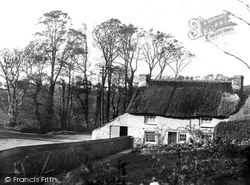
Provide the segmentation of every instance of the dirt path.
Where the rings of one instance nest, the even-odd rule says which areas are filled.
[[[22,146],[32,145],[49,144],[55,143],[66,142],[82,141],[91,140],[91,135],[89,134],[75,135],[48,135],[36,134],[24,133],[9,131],[0,131],[0,150],[3,150],[15,147]]]
[[[32,145],[47,144],[59,142],[60,141],[45,141],[39,140],[23,139],[6,138],[0,138],[0,150],[3,150],[15,147],[22,146]]]

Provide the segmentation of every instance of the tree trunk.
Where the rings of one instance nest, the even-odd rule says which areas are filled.
[[[56,48],[53,47],[51,63],[51,70],[50,83],[49,92],[49,96],[46,103],[47,107],[46,125],[46,131],[48,131],[48,132],[52,130],[53,119],[54,113],[54,93],[55,87],[54,74],[55,70],[56,54]]]
[[[52,129],[53,122],[54,108],[54,91],[55,85],[56,84],[52,83],[49,89],[49,96],[47,100],[46,106],[47,110],[46,123],[46,132],[50,132]]]
[[[87,128],[88,130],[89,128],[89,89],[87,77],[85,72],[85,81],[86,89],[85,100],[85,104],[86,108],[85,111],[85,120]]]
[[[36,118],[39,124],[41,132],[44,133],[45,133],[46,129],[45,125],[44,123],[40,112],[39,109],[40,104],[38,100],[38,96],[41,90],[41,86],[42,85],[38,84],[36,86],[36,91],[33,96],[33,100],[35,107],[35,112]]]
[[[60,108],[61,109],[60,113],[60,117],[61,129],[65,130],[66,128],[66,117],[67,115],[66,110],[65,106],[66,108],[66,100],[65,102],[66,96],[65,98],[66,92],[66,85],[64,81],[62,83],[62,94],[61,96],[62,104]]]
[[[9,108],[8,112],[10,117],[9,122],[9,126],[11,127],[15,127],[17,123],[18,111],[18,106],[16,96],[16,90],[13,86],[13,91],[11,95],[10,93],[10,97]]]
[[[69,81],[67,91],[67,98],[66,103],[65,118],[65,125],[64,129],[67,129],[67,125],[69,125],[68,121],[69,119],[68,120],[70,113],[70,109],[71,95],[71,84],[69,79]]]
[[[131,75],[129,80],[128,83],[128,89],[129,87],[128,94],[128,102],[130,102],[131,98],[132,98],[134,89],[133,85],[134,79],[134,71],[131,71]]]
[[[107,98],[107,102],[106,117],[106,123],[110,122],[109,121],[110,111],[111,102],[110,104],[111,96],[111,81],[112,75],[111,70],[111,66],[112,65],[108,66],[108,85]]]
[[[95,128],[99,126],[98,121],[98,117],[100,120],[100,125],[102,125],[101,118],[101,101],[102,101],[101,97],[102,93],[101,90],[97,92],[96,102],[95,115],[95,120],[94,124],[95,124],[94,126]]]
[[[127,88],[128,78],[128,63],[129,62],[125,61],[125,77],[124,84],[125,82],[124,91],[124,103],[123,108],[124,110],[123,111],[125,112],[128,104],[127,102],[129,100],[127,98],[128,94],[127,90],[128,92]]]

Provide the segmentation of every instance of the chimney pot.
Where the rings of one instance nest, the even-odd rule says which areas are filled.
[[[239,94],[240,95],[244,94],[243,93],[243,86],[244,76],[240,75],[235,75],[231,78],[232,80],[232,84],[233,90],[234,92]]]
[[[146,74],[140,74],[138,75],[139,77],[138,82],[138,86],[141,87],[141,86],[145,86],[148,84],[146,83],[150,81],[150,76]]]

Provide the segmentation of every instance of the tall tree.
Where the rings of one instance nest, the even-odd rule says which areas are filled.
[[[112,78],[111,98],[112,112],[112,117],[113,119],[120,115],[119,114],[123,113],[122,110],[122,104],[121,106],[122,101],[122,97],[126,98],[124,97],[124,93],[123,86],[125,79],[125,74],[126,72],[124,66],[121,66],[117,65],[112,68],[113,77]]]
[[[162,50],[163,54],[159,61],[158,66],[159,64],[160,69],[159,73],[156,77],[156,79],[161,79],[163,76],[164,71],[168,65],[175,61],[174,60],[177,48],[175,43],[178,42],[176,39],[172,40],[169,40],[168,36],[165,36],[167,35],[163,33],[158,36],[162,41],[161,40]]]
[[[101,51],[105,61],[104,70],[104,82],[107,80],[107,87],[108,85],[107,91],[106,118],[106,122],[108,122],[110,118],[110,111],[111,91],[111,83],[112,75],[111,71],[113,63],[118,56],[119,56],[119,52],[121,47],[122,39],[120,32],[121,22],[117,19],[111,19],[107,21],[102,23],[94,28],[93,32],[93,36],[94,42],[96,47]],[[104,89],[104,83],[102,85],[102,89]],[[102,97],[102,101],[104,101],[104,97]]]
[[[41,43],[38,41],[31,41],[25,48],[24,52],[26,59],[26,63],[27,67],[25,72],[27,76],[30,81],[30,88],[32,91],[32,97],[34,105],[34,111],[36,118],[36,120],[39,124],[40,128],[42,132],[45,132],[47,126],[45,120],[42,118],[45,116],[42,110],[45,108],[44,102],[44,98],[40,98],[46,94],[44,84],[48,78],[48,76],[45,70],[48,67],[47,58],[44,52],[41,47]]]
[[[80,102],[82,106],[84,115],[84,119],[88,130],[89,126],[89,98],[90,90],[91,83],[90,85],[89,77],[91,76],[90,65],[90,64],[88,60],[89,47],[88,49],[87,37],[86,32],[87,28],[85,24],[83,24],[81,29],[76,30],[71,28],[69,33],[70,37],[68,44],[72,52],[70,59],[73,63],[76,73],[78,74],[77,79],[78,86],[82,86],[84,93],[75,93],[77,94],[77,98]],[[77,92],[81,92],[83,91],[79,91]],[[81,96],[84,95],[84,97]]]
[[[138,30],[138,28],[131,24],[127,25],[123,24],[120,31],[122,35],[123,39],[122,38],[122,43],[120,51],[120,55],[121,57],[124,61],[125,77],[124,84],[125,84],[124,91],[125,91],[124,98],[124,102],[123,107],[125,111],[127,106],[131,98],[133,93],[133,86],[135,75],[136,70],[137,72],[138,63],[140,55],[141,48],[140,45],[140,41],[142,37],[142,32]]]
[[[173,71],[175,79],[176,78],[177,78],[180,73],[190,64],[194,56],[194,54],[193,54],[184,48],[185,47],[179,46],[175,51],[173,55],[173,62],[167,64],[172,71]]]
[[[3,49],[0,53],[0,76],[5,80],[5,84],[7,91],[7,102],[6,104],[3,102],[4,107],[10,117],[10,126],[14,126],[16,125],[19,112],[19,109],[23,102],[24,97],[28,86],[29,85],[28,81],[23,78],[26,65],[25,60],[25,56],[22,50],[15,49],[13,50]]]
[[[154,33],[152,28],[148,31],[144,31],[144,41],[142,45],[142,50],[143,60],[148,64],[149,72],[149,76],[152,77],[153,69],[154,71],[155,67],[159,64],[159,62],[163,60],[164,56],[166,56],[166,52],[168,41],[168,40],[173,37],[169,34],[166,34],[158,31],[157,33]],[[165,67],[162,65],[163,71]]]
[[[59,75],[60,75],[63,65],[64,61],[69,57],[65,43],[67,39],[68,28],[69,29],[71,25],[71,20],[67,13],[62,12],[57,10],[58,11],[53,11],[46,13],[38,20],[38,25],[42,26],[42,31],[35,33],[43,43],[43,49],[47,57],[50,64],[50,78],[49,93],[49,97],[47,103],[47,110],[48,114],[47,121],[48,122],[47,127],[48,130],[51,130],[54,111],[54,97],[55,85]]]

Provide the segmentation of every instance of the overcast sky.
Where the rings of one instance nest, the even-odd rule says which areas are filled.
[[[213,45],[208,42],[203,38],[192,40],[187,36],[190,29],[188,23],[190,19],[201,17],[205,19],[219,15],[225,10],[235,13],[250,21],[250,13],[244,5],[235,0],[141,0],[104,0],[25,0],[7,0],[1,1],[0,12],[0,21],[1,25],[0,36],[0,48],[13,48],[17,47],[21,48],[27,45],[33,38],[32,34],[35,33],[35,25],[38,19],[44,13],[55,10],[61,10],[69,14],[73,22],[73,27],[79,28],[83,22],[88,25],[88,29],[91,33],[93,27],[111,18],[117,18],[123,23],[128,24],[130,23],[141,28],[148,29],[152,28],[167,33],[171,33],[189,49],[193,53],[198,57],[183,71],[182,75],[195,76],[203,76],[211,74],[222,74],[227,76],[240,75],[245,75],[245,85],[250,85],[250,70],[243,64],[234,58],[226,55]],[[219,36],[212,41],[225,50],[239,57],[250,64],[249,58],[250,54],[249,48],[250,44],[250,27],[241,21],[230,16],[231,21],[238,24],[234,28],[234,32],[226,35]],[[141,63],[140,68],[144,72],[145,65]],[[248,0],[243,2],[250,3]]]

